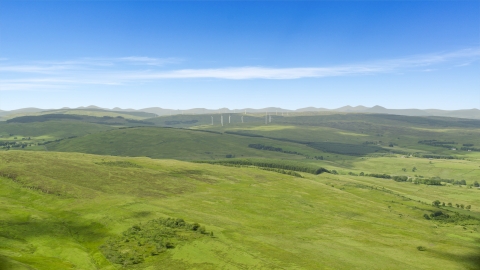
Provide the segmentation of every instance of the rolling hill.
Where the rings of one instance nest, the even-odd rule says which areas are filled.
[[[345,269],[349,268],[372,269],[478,269],[480,246],[478,240],[479,219],[475,217],[480,209],[478,190],[455,187],[427,187],[368,177],[324,174],[300,178],[252,168],[236,168],[168,160],[154,160],[146,158],[126,158],[69,153],[9,151],[0,153],[0,209],[0,266],[9,269],[114,269],[121,267],[128,269],[250,269]],[[170,247],[155,254],[143,254],[143,259],[136,261],[145,239],[140,232],[147,230],[152,222],[169,217],[199,224],[213,234],[206,236],[184,232],[182,240],[173,239]],[[441,206],[442,216],[435,216],[440,209],[431,205],[430,201],[437,200],[471,205],[471,211]],[[136,241],[125,246],[129,249],[116,251],[109,248],[124,234]],[[115,264],[107,254],[117,254],[126,258],[123,265]],[[451,218],[438,220],[447,213]]]

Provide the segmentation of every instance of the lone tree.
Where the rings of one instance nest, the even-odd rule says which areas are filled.
[[[436,201],[432,202],[432,205],[436,207],[439,207],[441,203],[439,200],[434,200]]]

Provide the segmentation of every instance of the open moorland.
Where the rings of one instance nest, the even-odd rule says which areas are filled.
[[[439,117],[416,117],[375,114],[300,113],[287,115],[242,114],[188,115],[165,116],[104,114],[100,111],[63,110],[46,113],[19,116],[0,123],[0,269],[480,269],[480,120]]]

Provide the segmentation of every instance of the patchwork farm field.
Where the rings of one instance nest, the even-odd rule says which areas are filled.
[[[480,143],[480,121],[457,120],[453,118],[401,117],[344,114],[340,115],[306,115],[274,118],[266,126],[262,115],[249,115],[249,122],[239,123],[240,115],[234,115],[235,122],[222,126],[205,124],[205,116],[189,115],[141,119],[154,125],[124,122],[113,125],[91,118],[61,120],[30,119],[26,122],[0,122],[3,146],[0,157],[0,269],[434,269],[480,269],[480,156],[475,149]],[[166,128],[165,122],[172,124],[179,122],[182,128]]]

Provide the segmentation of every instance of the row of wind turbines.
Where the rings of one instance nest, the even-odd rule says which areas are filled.
[[[265,124],[271,123],[272,121],[272,115],[269,115],[267,111],[265,114]],[[220,115],[220,120],[221,126],[224,126],[223,114]],[[244,115],[246,115],[246,109],[243,116],[242,114],[241,117],[241,123],[244,123]],[[214,125],[214,118],[215,117],[211,116],[211,125]],[[231,115],[228,115],[228,122],[230,125],[231,121]],[[278,115],[278,111],[277,110],[275,114]],[[281,113],[282,117],[284,115],[282,111]],[[288,117],[288,112],[286,114]]]

